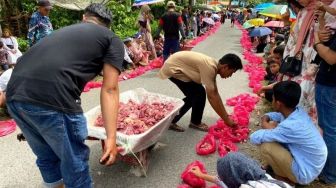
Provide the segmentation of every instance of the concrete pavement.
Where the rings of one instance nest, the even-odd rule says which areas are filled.
[[[199,160],[205,163],[207,169],[210,174],[216,174],[216,160],[218,157],[218,153],[204,157],[198,156],[195,152],[195,146],[205,133],[191,129],[187,129],[185,133],[180,133],[169,131],[163,136],[160,142],[166,144],[166,146],[152,152],[150,162],[148,173],[146,178],[136,177],[129,172],[130,167],[125,164],[120,162],[111,167],[104,167],[98,163],[101,153],[100,143],[93,141],[87,142],[91,149],[90,162],[91,173],[94,181],[94,186],[98,188],[112,188],[116,187],[125,188],[131,187],[132,188],[174,188],[181,182],[180,175],[187,165],[189,163],[195,160]],[[17,130],[14,134],[0,138],[0,188],[31,188],[40,187],[42,179],[38,170],[35,164],[35,157],[26,142],[18,142],[16,139]],[[201,52],[217,59],[221,58],[225,53],[235,53],[242,57],[241,52],[241,47],[239,41],[241,33],[238,29],[233,29],[227,23],[219,29],[217,33],[211,36],[193,49],[193,51]],[[169,80],[161,80],[156,77],[157,71],[152,71],[140,77],[120,83],[121,91],[142,87],[149,91],[156,92],[175,97],[183,98],[183,96],[176,86],[172,84]],[[223,100],[237,95],[244,92],[250,92],[248,85],[247,75],[244,71],[239,71],[230,78],[225,80],[217,78],[218,87]],[[86,111],[99,104],[99,89],[95,89],[82,95],[83,109]],[[203,118],[204,123],[213,124],[218,118],[218,117],[207,102]],[[190,117],[190,112],[181,119],[179,124],[187,128]]]

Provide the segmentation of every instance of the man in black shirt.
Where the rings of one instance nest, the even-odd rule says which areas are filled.
[[[179,45],[180,47],[179,38],[180,40],[179,32],[181,33],[183,41],[185,38],[185,33],[184,33],[182,24],[183,22],[181,15],[179,13],[175,12],[175,2],[173,1],[168,1],[167,6],[168,11],[160,18],[159,22],[159,26],[158,30],[156,34],[157,39],[159,35],[162,30],[164,31],[164,38],[163,55],[164,61],[168,58],[170,54],[179,51]]]
[[[101,91],[101,108],[105,124],[106,134],[105,147],[100,162],[106,165],[111,165],[115,160],[117,152],[116,143],[116,128],[119,100],[118,78],[124,57],[124,49],[122,41],[112,32],[108,28],[112,20],[112,12],[100,4],[92,4],[86,8],[83,17],[83,23],[72,25],[61,29],[46,37],[27,51],[19,60],[7,87],[7,105],[10,113],[22,131],[31,148],[37,157],[37,163],[46,186],[53,187],[92,187],[92,181],[90,176],[88,163],[89,155],[89,149],[84,142],[87,136],[86,122],[81,105],[80,95],[86,83],[95,77],[103,70],[104,79]]]

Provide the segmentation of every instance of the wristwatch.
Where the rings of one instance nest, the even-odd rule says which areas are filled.
[[[317,45],[322,44],[323,46],[323,43],[322,42],[318,42],[314,44],[313,47],[314,50],[317,51]]]

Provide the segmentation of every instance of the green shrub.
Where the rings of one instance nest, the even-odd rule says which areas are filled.
[[[19,50],[22,52],[26,52],[28,50],[29,46],[28,40],[24,38],[20,38],[22,37],[18,38],[17,39],[19,47]]]

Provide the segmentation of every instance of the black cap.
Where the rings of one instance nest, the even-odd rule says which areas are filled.
[[[51,3],[47,0],[40,0],[39,2],[38,0],[37,6],[46,7],[52,8],[50,7],[52,7]]]

